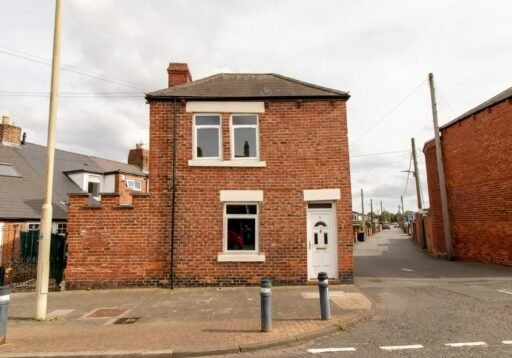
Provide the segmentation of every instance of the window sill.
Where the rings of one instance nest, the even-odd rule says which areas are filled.
[[[237,254],[219,253],[217,259],[218,262],[264,262],[265,260],[265,254]]]
[[[228,160],[230,161],[210,160],[206,159],[204,160],[198,159],[188,160],[188,166],[197,167],[266,167],[266,162],[258,160]]]

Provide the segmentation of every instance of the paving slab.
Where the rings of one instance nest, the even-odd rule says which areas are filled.
[[[293,344],[322,335],[332,333],[371,314],[371,302],[352,285],[330,285],[332,320],[321,321],[317,286],[277,286],[272,289],[272,332],[261,332],[259,287],[222,288],[181,288],[172,290],[152,288],[55,292],[48,295],[48,320],[38,321],[32,319],[35,309],[35,293],[15,293],[11,295],[7,333],[7,343],[0,347],[0,357],[72,357],[76,356],[119,357],[181,357],[215,355],[262,349]]]

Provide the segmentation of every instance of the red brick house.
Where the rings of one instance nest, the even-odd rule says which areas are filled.
[[[455,259],[512,265],[512,94],[512,87],[467,112],[440,128],[450,217],[453,254]],[[435,146],[434,140],[426,143],[423,150],[425,155],[430,203],[430,210],[425,222],[427,248],[436,255],[443,255],[447,252],[445,247]]]
[[[68,288],[175,284],[181,286],[224,285],[255,285],[264,277],[270,277],[275,283],[302,284],[317,277],[318,272],[326,271],[331,279],[340,282],[353,280],[351,194],[346,112],[347,93],[310,84],[275,74],[219,74],[193,81],[187,65],[170,63],[168,88],[146,94],[150,109],[149,194],[133,195],[131,205],[120,205],[117,197],[102,196],[100,209],[88,207],[86,196],[70,195],[69,253],[66,277]]]

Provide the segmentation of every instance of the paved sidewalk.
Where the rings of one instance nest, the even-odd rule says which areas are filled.
[[[330,289],[332,320],[321,321],[317,286],[273,287],[273,331],[266,333],[260,332],[259,287],[229,288],[131,289],[76,291],[50,293],[48,301],[48,320],[39,322],[32,319],[35,308],[35,293],[16,293],[11,295],[7,333],[7,343],[0,347],[0,357],[41,356],[174,356],[196,356],[242,352],[278,345],[291,344],[335,331],[368,316],[371,310],[371,304],[353,285],[332,285]]]

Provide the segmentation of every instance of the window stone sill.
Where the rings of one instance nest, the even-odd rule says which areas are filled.
[[[265,260],[265,254],[261,253],[262,254],[233,254],[219,253],[217,259],[218,262],[264,262]]]
[[[257,160],[231,160],[227,161],[213,160],[204,159],[206,160],[194,159],[188,161],[188,166],[195,167],[266,167],[266,162]]]

